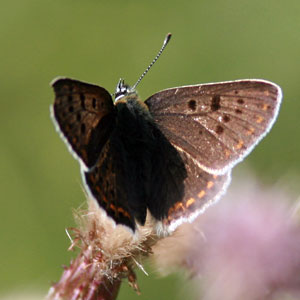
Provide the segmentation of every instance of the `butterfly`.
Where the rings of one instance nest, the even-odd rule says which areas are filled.
[[[191,222],[210,205],[218,200],[225,192],[230,182],[232,168],[246,156],[271,128],[278,114],[282,96],[281,88],[274,83],[263,80],[243,80],[175,87],[155,93],[143,103],[138,97],[135,87],[131,88],[120,79],[113,99],[107,90],[99,86],[67,78],[57,78],[52,84],[56,98],[51,109],[55,125],[74,156],[80,163],[84,185],[90,197],[96,201],[101,209],[118,225],[122,225],[135,232],[137,224],[144,225],[148,213],[170,233],[184,222]]]

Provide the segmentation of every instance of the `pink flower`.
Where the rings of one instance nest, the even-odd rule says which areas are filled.
[[[291,216],[291,211],[287,202],[287,197],[277,190],[266,190],[254,185],[240,183],[238,187],[233,188],[218,204],[210,208],[193,223],[184,225],[171,237],[163,240],[156,248],[157,265],[162,269],[177,266],[183,266],[193,273],[202,300],[245,300],[268,299],[284,299],[283,294],[288,294],[291,299],[300,299],[300,227]]]

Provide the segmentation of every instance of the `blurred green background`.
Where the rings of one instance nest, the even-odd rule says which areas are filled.
[[[172,32],[174,37],[162,57],[139,86],[140,96],[145,99],[156,91],[174,86],[248,78],[264,78],[275,82],[283,88],[284,99],[278,120],[269,135],[233,173],[233,180],[244,168],[249,167],[263,183],[274,184],[284,179],[288,190],[299,193],[300,160],[299,156],[300,104],[300,0],[229,0],[153,1],[49,0],[24,0],[14,1],[2,0],[0,4],[0,46],[1,136],[0,157],[1,173],[0,188],[1,192],[0,229],[0,296],[14,292],[36,290],[45,295],[52,281],[58,280],[62,271],[61,265],[69,263],[72,253],[66,252],[69,244],[64,228],[74,225],[71,208],[77,207],[84,201],[78,164],[71,156],[55,131],[49,116],[49,107],[53,100],[53,94],[48,82],[59,75],[66,76],[98,84],[113,92],[120,77],[133,84],[159,50],[166,33]],[[160,279],[152,268],[148,265],[149,277],[139,273],[139,279],[142,295],[138,298],[130,288],[124,283],[118,299],[181,299],[186,296],[187,287],[182,291],[183,281],[175,275]]]

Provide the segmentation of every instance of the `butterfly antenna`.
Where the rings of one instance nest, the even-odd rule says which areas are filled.
[[[162,46],[156,57],[154,59],[150,64],[146,70],[143,73],[138,80],[131,89],[131,90],[135,90],[137,86],[143,78],[148,72],[150,69],[158,59],[166,47],[170,40],[172,35],[171,33],[168,33],[165,38]]]

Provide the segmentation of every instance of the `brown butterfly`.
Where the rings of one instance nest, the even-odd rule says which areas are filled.
[[[243,80],[177,87],[161,91],[153,95],[144,102],[139,100],[135,89],[140,80],[148,71],[149,67],[132,89],[120,80],[113,98],[104,88],[72,79],[64,78],[56,79],[52,84],[55,94],[55,100],[52,110],[53,119],[59,132],[80,164],[84,183],[89,194],[116,224],[123,225],[135,231],[137,222],[143,226],[145,222],[147,211],[168,231],[172,231],[183,222],[191,221],[225,192],[230,181],[231,169],[246,156],[271,128],[277,116],[282,96],[280,87],[273,83],[262,80]],[[168,35],[161,50],[150,66],[156,61],[170,39]]]

